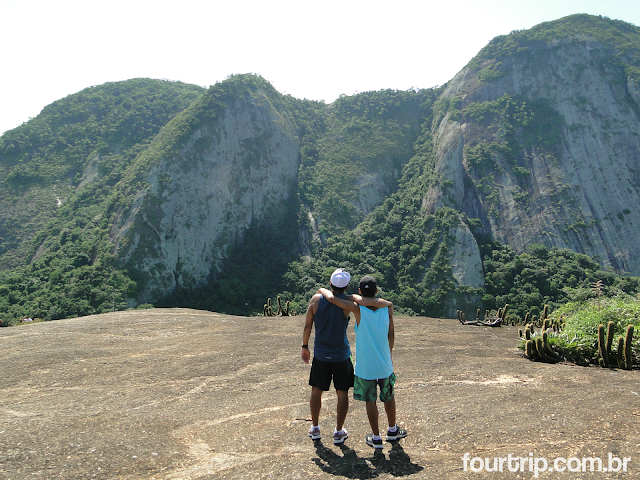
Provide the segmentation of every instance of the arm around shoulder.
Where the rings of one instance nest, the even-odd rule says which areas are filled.
[[[354,301],[350,301],[345,299],[337,298],[329,289],[321,288],[317,291],[323,296],[331,303],[341,308],[355,313],[358,309],[358,305]]]
[[[370,307],[375,307],[382,308],[387,307],[392,308],[393,306],[392,302],[380,298],[372,297],[362,297],[354,295],[354,300],[360,305]]]

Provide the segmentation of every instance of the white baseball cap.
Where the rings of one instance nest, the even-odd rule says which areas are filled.
[[[340,268],[338,268],[332,273],[330,282],[334,287],[339,288],[343,288],[347,287],[350,281],[351,277],[349,273]]]

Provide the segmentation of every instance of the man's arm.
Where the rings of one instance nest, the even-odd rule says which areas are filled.
[[[346,299],[337,298],[329,289],[321,288],[317,291],[322,295],[331,303],[341,308],[350,312],[359,312],[358,304],[353,301],[350,301]]]
[[[394,346],[395,334],[394,329],[393,310],[393,306],[390,306],[388,311],[389,313],[389,329],[388,338],[390,350],[391,354],[392,354]]]
[[[310,360],[311,355],[308,346],[313,325],[313,321],[314,315],[317,310],[319,299],[319,295],[314,295],[311,300],[308,307],[306,314],[305,323],[303,331],[302,345],[306,345],[307,347],[302,347],[301,357],[304,362],[308,364]]]
[[[360,305],[370,307],[377,307],[379,308],[388,307],[392,308],[393,304],[390,301],[379,298],[371,297],[364,297],[357,295],[353,295],[353,300]]]

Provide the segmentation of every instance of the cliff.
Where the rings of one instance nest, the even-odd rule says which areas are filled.
[[[638,186],[640,167],[640,123],[637,80],[631,73],[638,63],[638,51],[626,51],[616,42],[603,40],[583,26],[606,21],[577,15],[569,24],[576,28],[563,36],[554,33],[555,22],[492,42],[477,58],[450,81],[440,100],[448,105],[447,113],[434,127],[436,150],[436,170],[441,180],[423,197],[427,212],[446,205],[483,220],[485,232],[522,253],[530,243],[566,248],[595,257],[617,271],[640,275],[640,248],[635,240],[640,222],[640,212],[630,207],[640,201]],[[503,46],[511,41],[510,50]],[[637,28],[631,32],[638,38]]]
[[[285,212],[283,206],[295,193],[299,163],[297,138],[293,123],[275,109],[264,89],[257,89],[239,98],[234,98],[214,119],[205,121],[187,135],[173,155],[165,155],[142,174],[144,188],[137,193],[132,207],[115,237],[122,260],[146,275],[145,288],[139,294],[140,301],[152,301],[174,290],[178,286],[192,288],[206,281],[212,270],[216,271],[231,244],[242,241],[244,232],[252,223],[280,219]]]

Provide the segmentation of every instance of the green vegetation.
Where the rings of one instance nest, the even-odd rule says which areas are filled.
[[[625,340],[629,326],[633,327],[636,333],[640,324],[640,299],[623,294],[610,298],[597,298],[584,301],[566,303],[550,315],[551,322],[557,322],[561,327],[560,331],[554,332],[547,330],[548,344],[560,357],[579,364],[598,363],[602,358],[602,366],[618,366],[628,368],[622,361],[628,354],[624,355]],[[640,361],[640,339],[632,337],[632,341],[627,343],[631,353],[631,365],[638,365]],[[541,329],[532,334],[530,338],[534,340],[542,337],[543,333]],[[525,337],[520,343],[520,348],[525,351],[527,340]]]
[[[138,79],[89,88],[46,107],[39,116],[0,137],[0,318],[11,323],[26,315],[47,320],[127,308],[145,286],[146,273],[136,268],[141,258],[122,259],[114,243],[137,195],[147,187],[146,174],[152,166],[174,161],[198,128],[208,134],[193,142],[199,155],[221,136],[216,123],[248,102],[266,102],[279,121],[295,126],[300,152],[297,190],[283,206],[261,221],[255,221],[233,242],[219,246],[227,255],[221,265],[211,271],[209,283],[195,287],[186,282],[154,305],[191,307],[245,315],[263,313],[266,298],[277,299],[302,313],[310,297],[338,265],[349,269],[354,278],[372,273],[400,313],[439,316],[456,309],[456,298],[481,296],[485,309],[494,310],[508,303],[511,315],[539,315],[544,304],[557,312],[564,303],[587,300],[592,283],[602,279],[606,296],[638,293],[640,279],[617,275],[603,268],[596,259],[562,249],[534,245],[518,256],[508,247],[483,236],[490,227],[452,207],[426,210],[429,188],[440,188],[444,205],[456,205],[454,181],[441,179],[435,168],[434,134],[445,116],[466,126],[464,189],[488,206],[493,221],[500,221],[500,176],[508,175],[514,180],[509,192],[522,210],[529,208],[534,185],[533,155],[554,162],[566,124],[549,99],[506,94],[492,101],[469,102],[470,96],[440,97],[445,88],[402,91],[386,90],[339,97],[332,105],[281,95],[259,75],[235,75],[207,89],[180,83]],[[612,49],[612,65],[640,81],[640,37],[637,26],[607,19],[577,15],[494,39],[470,64],[482,83],[498,82],[506,74],[510,55],[527,55],[559,38],[571,42],[603,41]],[[456,284],[449,261],[454,247],[454,233],[461,223],[468,227],[480,244],[487,284],[482,292]],[[171,182],[160,177],[157,196],[143,206],[150,221],[160,218],[163,189]],[[567,236],[594,226],[576,214],[576,222],[565,227]],[[549,193],[555,207],[570,185]],[[140,230],[140,246],[152,241]],[[178,167],[187,172],[194,165],[183,161]],[[551,332],[545,342],[559,341]],[[259,134],[252,145],[259,153]],[[616,214],[621,221],[631,211]]]
[[[596,41],[610,45],[614,50],[614,55],[630,59],[635,67],[640,66],[640,60],[635,54],[640,48],[640,38],[638,34],[638,27],[623,21],[610,19],[606,17],[576,14],[553,21],[541,23],[528,30],[514,31],[509,34],[496,37],[474,58],[474,62],[478,64],[485,60],[527,54],[536,48],[543,47],[553,41],[562,40],[575,42]]]
[[[168,121],[201,94],[203,88],[182,83],[142,79],[135,79],[92,87],[47,106],[37,117],[0,137],[0,206],[4,214],[0,226],[0,265],[5,268],[0,274],[0,317],[6,323],[14,323],[25,315],[51,320],[126,308],[126,298],[135,297],[136,285],[118,263],[113,254],[114,247],[109,239],[113,214],[128,200],[115,188],[137,155],[149,145],[153,138]]]
[[[526,252],[516,256],[511,247],[495,242],[488,242],[480,246],[485,273],[485,293],[482,298],[484,307],[490,310],[495,310],[508,303],[513,314],[524,318],[527,312],[540,317],[541,307],[547,304],[554,310],[563,304],[571,301],[588,299],[592,295],[591,284],[602,280],[605,295],[614,296],[620,293],[633,294],[640,292],[640,277],[624,277],[605,270],[591,257],[564,249],[553,248],[549,249],[541,245],[530,245]]]
[[[393,176],[393,172],[399,173],[413,155],[413,145],[420,133],[420,126],[434,98],[432,91],[401,91],[386,90],[377,92],[366,92],[350,97],[342,96],[324,111],[315,110],[307,114],[313,121],[302,124],[303,141],[299,179],[299,193],[302,204],[322,219],[321,232],[325,238],[352,229],[365,217],[358,207],[358,177],[368,173],[389,172],[381,178],[390,194],[395,190],[397,179]]]

